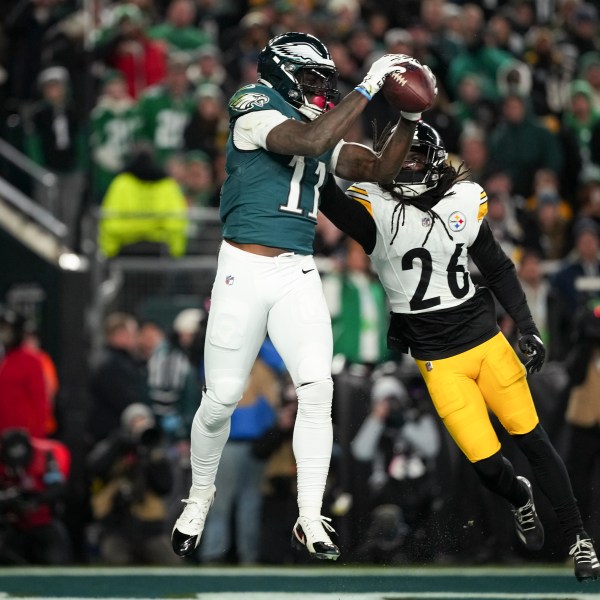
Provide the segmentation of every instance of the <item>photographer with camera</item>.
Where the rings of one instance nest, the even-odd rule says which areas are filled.
[[[91,507],[93,516],[99,525],[99,560],[104,563],[117,565],[138,564],[179,564],[172,552],[167,531],[167,512],[165,498],[172,489],[173,481],[172,467],[167,457],[165,444],[149,407],[141,403],[133,403],[122,412],[120,430],[97,444],[90,453],[87,460],[88,473],[91,479]]]
[[[60,518],[61,501],[66,491],[66,484],[70,468],[70,453],[66,446],[56,440],[33,438],[24,428],[11,428],[3,431],[0,437],[0,564],[23,565],[27,564],[58,565],[68,564],[72,558],[70,539],[66,528]]]
[[[598,394],[600,387],[600,228],[595,220],[585,217],[576,221],[573,230],[575,249],[565,264],[553,277],[549,304],[550,346],[552,355],[559,360],[564,360],[568,378],[568,384],[565,395],[567,432],[565,449],[566,463],[586,528],[594,538],[600,535],[600,523],[597,516],[593,519],[593,490],[599,487],[589,480],[597,475],[598,462],[600,455],[600,398]]]
[[[371,463],[371,473],[368,482],[371,511],[367,542],[356,550],[356,559],[376,563],[397,563],[424,559],[419,555],[418,540],[423,539],[434,502],[439,492],[437,488],[436,461],[442,442],[439,428],[428,407],[429,398],[422,384],[409,390],[400,379],[392,375],[381,375],[374,379],[371,391],[371,410],[361,425],[351,444],[352,455],[358,461]]]

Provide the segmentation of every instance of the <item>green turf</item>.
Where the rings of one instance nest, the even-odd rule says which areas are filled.
[[[568,568],[559,567],[513,568],[385,568],[347,567],[343,566],[280,568],[211,568],[192,566],[181,568],[110,568],[88,567],[60,569],[54,568],[0,568],[0,597],[5,595],[32,598],[183,598],[249,600],[292,600],[296,598],[342,600],[356,598],[388,600],[432,600],[438,598],[457,600],[522,600],[541,598],[556,600],[600,600],[600,582],[589,584],[578,583]]]

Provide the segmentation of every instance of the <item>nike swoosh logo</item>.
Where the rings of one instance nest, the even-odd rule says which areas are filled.
[[[310,272],[316,270],[314,269],[310,269],[306,270],[302,269],[302,273],[305,274],[309,273]]]

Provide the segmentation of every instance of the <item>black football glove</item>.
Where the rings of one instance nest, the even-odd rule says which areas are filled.
[[[524,364],[528,374],[539,372],[543,365],[545,359],[546,351],[542,341],[538,335],[529,333],[521,336],[518,341],[519,350],[528,358]]]

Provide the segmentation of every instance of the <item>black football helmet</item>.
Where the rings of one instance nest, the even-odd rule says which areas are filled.
[[[328,110],[339,98],[337,87],[337,70],[328,50],[322,42],[312,35],[298,32],[289,32],[272,38],[259,55],[257,67],[258,81],[276,90],[290,104],[311,119]],[[311,103],[307,100],[307,94],[323,98]]]
[[[441,138],[439,134],[434,128],[423,121],[418,121],[409,153],[418,153],[422,158],[415,158],[414,160],[422,163],[425,167],[419,171],[407,166],[408,159],[394,179],[393,186],[394,192],[405,197],[416,197],[435,187],[438,183],[442,169],[448,156]]]

